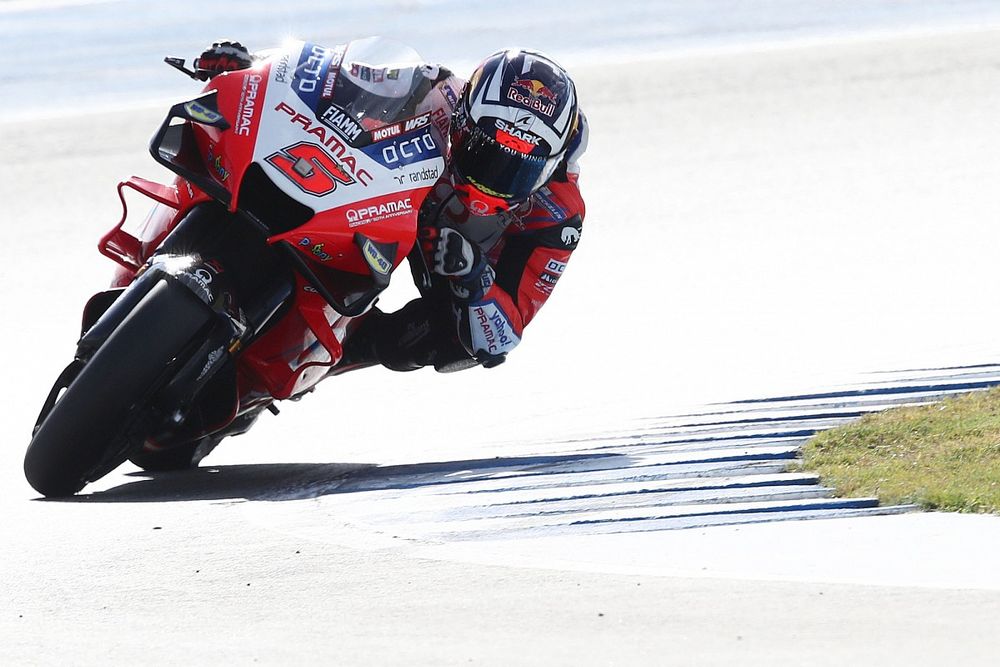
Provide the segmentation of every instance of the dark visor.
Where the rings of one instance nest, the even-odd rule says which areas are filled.
[[[523,154],[501,145],[478,127],[456,129],[452,144],[452,162],[459,176],[487,194],[507,200],[524,201],[548,180],[558,164],[560,157],[545,158]]]

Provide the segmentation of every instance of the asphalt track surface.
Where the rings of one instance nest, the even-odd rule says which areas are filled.
[[[996,233],[983,229],[998,209],[998,33],[965,33],[670,59],[577,72],[595,134],[585,168],[590,222],[580,256],[512,362],[491,374],[459,378],[372,372],[345,377],[215,453],[198,472],[150,477],[124,467],[71,501],[38,501],[20,476],[20,462],[37,406],[71,347],[81,303],[108,278],[109,266],[92,250],[95,239],[119,216],[112,184],[126,174],[156,175],[142,147],[162,114],[156,109],[70,116],[2,126],[0,146],[6,243],[0,249],[7,375],[2,397],[9,412],[2,465],[4,538],[0,544],[0,656],[6,664],[208,663],[478,664],[995,664],[1000,581],[994,565],[1000,530],[997,518],[914,514],[680,529],[555,531],[538,502],[563,503],[547,516],[628,510],[617,500],[602,508],[602,493],[538,496],[571,487],[558,483],[511,489],[510,479],[555,472],[580,474],[674,463],[666,449],[691,436],[690,404],[775,396],[790,384],[846,389],[822,383],[844,369],[941,368],[947,359],[981,363],[996,316],[978,307],[991,279]],[[892,381],[994,382],[996,367],[912,373]],[[628,442],[636,461],[616,466],[592,465]],[[613,326],[633,343],[617,351],[601,345]],[[487,401],[500,401],[520,418],[490,417]],[[731,416],[728,435],[750,437],[755,431]],[[658,290],[640,303],[631,295],[657,280]],[[537,506],[526,512],[495,511],[530,499]],[[468,497],[509,492],[515,494],[479,504]],[[766,445],[779,463],[788,442]],[[444,481],[469,493],[440,494]],[[566,336],[565,322],[589,325]],[[394,404],[391,419],[373,398]],[[753,404],[725,408],[749,415]]]

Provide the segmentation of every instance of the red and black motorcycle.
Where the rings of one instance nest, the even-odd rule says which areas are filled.
[[[71,495],[129,459],[146,470],[184,469],[195,465],[224,437],[245,432],[263,409],[275,410],[274,401],[298,398],[340,368],[345,340],[389,283],[391,273],[411,252],[422,263],[416,241],[418,208],[444,169],[442,119],[417,108],[425,80],[418,55],[402,45],[373,37],[334,48],[299,42],[272,52],[249,69],[217,75],[197,98],[173,106],[149,145],[152,157],[177,175],[171,186],[132,177],[118,186],[124,212],[121,222],[100,241],[99,250],[118,264],[112,289],[94,295],[84,308],[82,332],[74,359],[58,378],[41,411],[23,464],[28,482],[44,496]],[[136,190],[156,202],[142,224],[130,224],[124,191]],[[193,76],[179,59],[166,61]]]

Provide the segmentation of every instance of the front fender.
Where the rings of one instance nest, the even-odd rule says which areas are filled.
[[[169,280],[192,292],[206,307],[227,320],[235,338],[244,334],[246,327],[240,320],[234,297],[226,288],[223,280],[217,280],[214,288],[204,278],[208,270],[196,256],[178,257],[174,256],[154,259],[134,282],[126,288],[121,288],[99,293],[89,300],[84,310],[82,335],[77,344],[76,359],[88,360],[121,324],[152,288],[162,280]]]

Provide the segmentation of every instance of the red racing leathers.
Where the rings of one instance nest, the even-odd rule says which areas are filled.
[[[421,227],[452,228],[478,247],[486,265],[480,271],[464,278],[444,277],[431,273],[417,251],[410,256],[411,269],[422,296],[393,314],[376,313],[357,331],[360,335],[349,348],[346,362],[375,360],[395,370],[410,370],[431,364],[441,371],[458,370],[479,363],[488,367],[499,363],[520,342],[525,328],[549,298],[580,238],[586,208],[578,187],[579,170],[577,161],[587,147],[588,124],[582,112],[564,160],[550,181],[526,202],[509,211],[485,216],[472,214],[453,190],[451,170],[447,169],[421,207],[419,219]],[[435,82],[416,111],[431,111],[441,138],[449,137],[448,122],[463,83],[444,68],[434,67],[426,71]],[[368,352],[356,353],[359,348],[368,348]]]
[[[576,169],[561,168],[549,184],[516,209],[498,215],[480,216],[471,214],[458,197],[451,196],[453,191],[447,177],[438,183],[422,209],[422,224],[453,228],[480,248],[487,262],[482,274],[470,284],[457,279],[434,277],[438,282],[447,280],[459,339],[469,354],[481,361],[501,357],[512,350],[520,341],[524,330],[551,294],[580,238],[585,208],[577,183]]]

